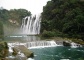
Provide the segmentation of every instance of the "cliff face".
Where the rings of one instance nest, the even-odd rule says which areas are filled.
[[[16,26],[20,25],[18,21],[17,23],[17,20],[13,20],[9,19],[8,21],[13,24],[18,25]]]

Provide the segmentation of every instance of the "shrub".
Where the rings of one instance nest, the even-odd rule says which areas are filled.
[[[55,32],[49,31],[44,30],[42,34],[42,37],[54,37],[55,36]]]
[[[0,39],[3,39],[3,33],[4,35],[3,30],[3,25],[0,21]]]
[[[0,57],[1,59],[6,57],[7,55],[8,57],[8,46],[6,42],[0,42]]]

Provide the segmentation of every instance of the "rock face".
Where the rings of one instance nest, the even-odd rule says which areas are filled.
[[[33,51],[32,53],[30,50],[29,50],[23,45],[19,45],[19,49],[20,49],[23,54],[24,52],[24,55],[28,58],[29,58],[32,57],[30,58],[34,57]]]
[[[27,58],[31,58],[35,56],[34,55],[33,52],[32,52],[23,45],[15,45],[17,46],[13,46],[12,49],[13,52],[10,53],[14,56],[15,56],[19,57],[17,56],[20,56],[20,58],[24,58],[23,57],[27,59]],[[15,58],[16,58],[16,57],[15,57]]]
[[[9,50],[7,43],[5,42],[0,42],[0,60],[5,59],[6,55],[7,57],[9,52],[8,51],[8,48]]]
[[[71,46],[71,44],[69,42],[63,41],[63,46]]]
[[[12,55],[16,56],[18,54],[19,50],[17,48],[13,47],[12,49],[13,49]]]
[[[0,42],[0,60],[20,60],[21,58],[22,60],[27,60],[27,58],[34,57],[34,55],[33,52],[32,52],[26,48],[24,45],[17,45],[12,47],[12,45],[9,46],[9,44],[7,45],[7,43],[6,42]],[[11,47],[11,50],[10,50],[10,47]],[[12,50],[12,51],[11,51]]]

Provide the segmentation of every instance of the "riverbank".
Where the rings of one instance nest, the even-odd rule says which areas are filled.
[[[18,59],[21,60],[19,59],[26,60],[29,58],[33,58],[34,56],[33,52],[31,51],[23,45],[19,45],[11,43],[1,42],[0,40],[0,60],[4,59],[8,60],[12,60],[16,59],[14,60]]]
[[[57,37],[52,37],[48,38],[40,37],[44,40],[45,38],[45,40],[49,40],[62,41],[70,41],[74,42],[78,44],[84,45],[84,41],[82,39],[70,38]]]
[[[66,47],[66,46],[57,46],[59,44],[59,41],[73,41],[68,38],[62,38],[62,37],[52,37],[52,38],[45,38],[45,39],[42,39],[40,37],[38,38],[38,36],[27,36],[25,37],[23,36],[23,37],[7,37],[7,38],[5,38],[5,41],[8,41],[8,43],[11,43],[12,45],[18,45],[18,44],[21,44],[21,40],[22,40],[22,44],[23,44],[23,41],[24,43],[27,43],[28,46],[30,46],[30,47],[37,47],[37,46],[42,46],[43,48],[38,48],[36,49],[36,48],[33,49],[29,49],[34,52],[34,58],[35,60],[41,60],[41,59],[43,60],[46,59],[47,60],[45,57],[50,58],[48,60],[50,59],[53,60],[53,56],[54,56],[54,60],[56,59],[60,60],[60,59],[63,59],[60,57],[69,58],[70,57],[72,58],[72,60],[74,59],[77,59],[81,57],[83,52],[84,53],[83,51],[84,51],[83,49],[82,50],[78,50],[84,47],[80,47],[80,48],[75,48],[76,51],[75,52],[77,52],[73,54],[73,57],[72,57],[72,54],[69,56],[67,55],[68,54],[68,52],[70,52],[71,53],[72,52],[73,53],[74,50],[74,48],[71,47],[71,46],[68,46]],[[52,44],[50,44],[50,42],[53,42],[51,40],[58,41],[56,42],[57,45],[56,45],[56,47],[49,47],[49,45],[52,45]],[[80,55],[80,57],[73,58],[75,56],[78,54]],[[45,45],[48,45],[48,47],[47,48],[44,48]],[[63,55],[60,55],[60,52],[63,53]],[[64,53],[65,49],[66,49],[66,53]],[[56,51],[59,52],[59,53],[55,53]],[[66,54],[67,57],[64,57],[64,56]],[[24,51],[23,52],[25,52],[25,50],[23,49]],[[13,40],[13,38],[16,40]],[[30,39],[28,39],[30,37]],[[48,43],[47,41],[49,41]],[[48,55],[47,53],[49,53]],[[43,59],[43,57],[45,58]],[[26,45],[23,45],[26,46]],[[35,39],[33,40],[33,39]],[[46,40],[48,40],[46,41]],[[39,41],[41,41],[39,42]],[[52,49],[54,49],[52,50]],[[67,52],[67,51],[69,51]],[[46,52],[48,52],[46,53]],[[52,52],[54,52],[52,53]],[[52,55],[54,55],[52,56]],[[25,41],[25,42],[24,41]],[[13,44],[14,43],[14,44]],[[35,43],[35,44],[34,43]],[[49,44],[48,44],[49,43]],[[61,44],[61,43],[60,43]],[[37,45],[38,44],[38,45]],[[36,45],[36,46],[35,46]],[[60,49],[59,48],[60,48]],[[67,49],[66,49],[67,48]],[[60,51],[59,51],[60,50]],[[82,53],[81,52],[82,52]],[[54,53],[55,53],[55,54]],[[80,54],[79,54],[80,53]],[[22,54],[21,54],[22,55]],[[47,55],[47,56],[46,56]],[[58,56],[57,56],[58,55]],[[45,57],[44,56],[45,56]]]

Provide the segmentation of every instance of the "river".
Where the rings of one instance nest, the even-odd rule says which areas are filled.
[[[37,60],[84,60],[84,47],[73,48],[71,47],[57,46],[55,47],[49,47],[43,48],[39,48],[29,49],[34,52],[34,58],[32,59]],[[33,36],[19,35],[11,35],[13,36],[8,36],[4,38],[6,42],[10,43],[11,41],[11,43],[18,42],[25,43],[31,41],[40,41],[41,39],[41,38],[37,36]],[[31,60],[31,59],[30,58],[30,60]]]

